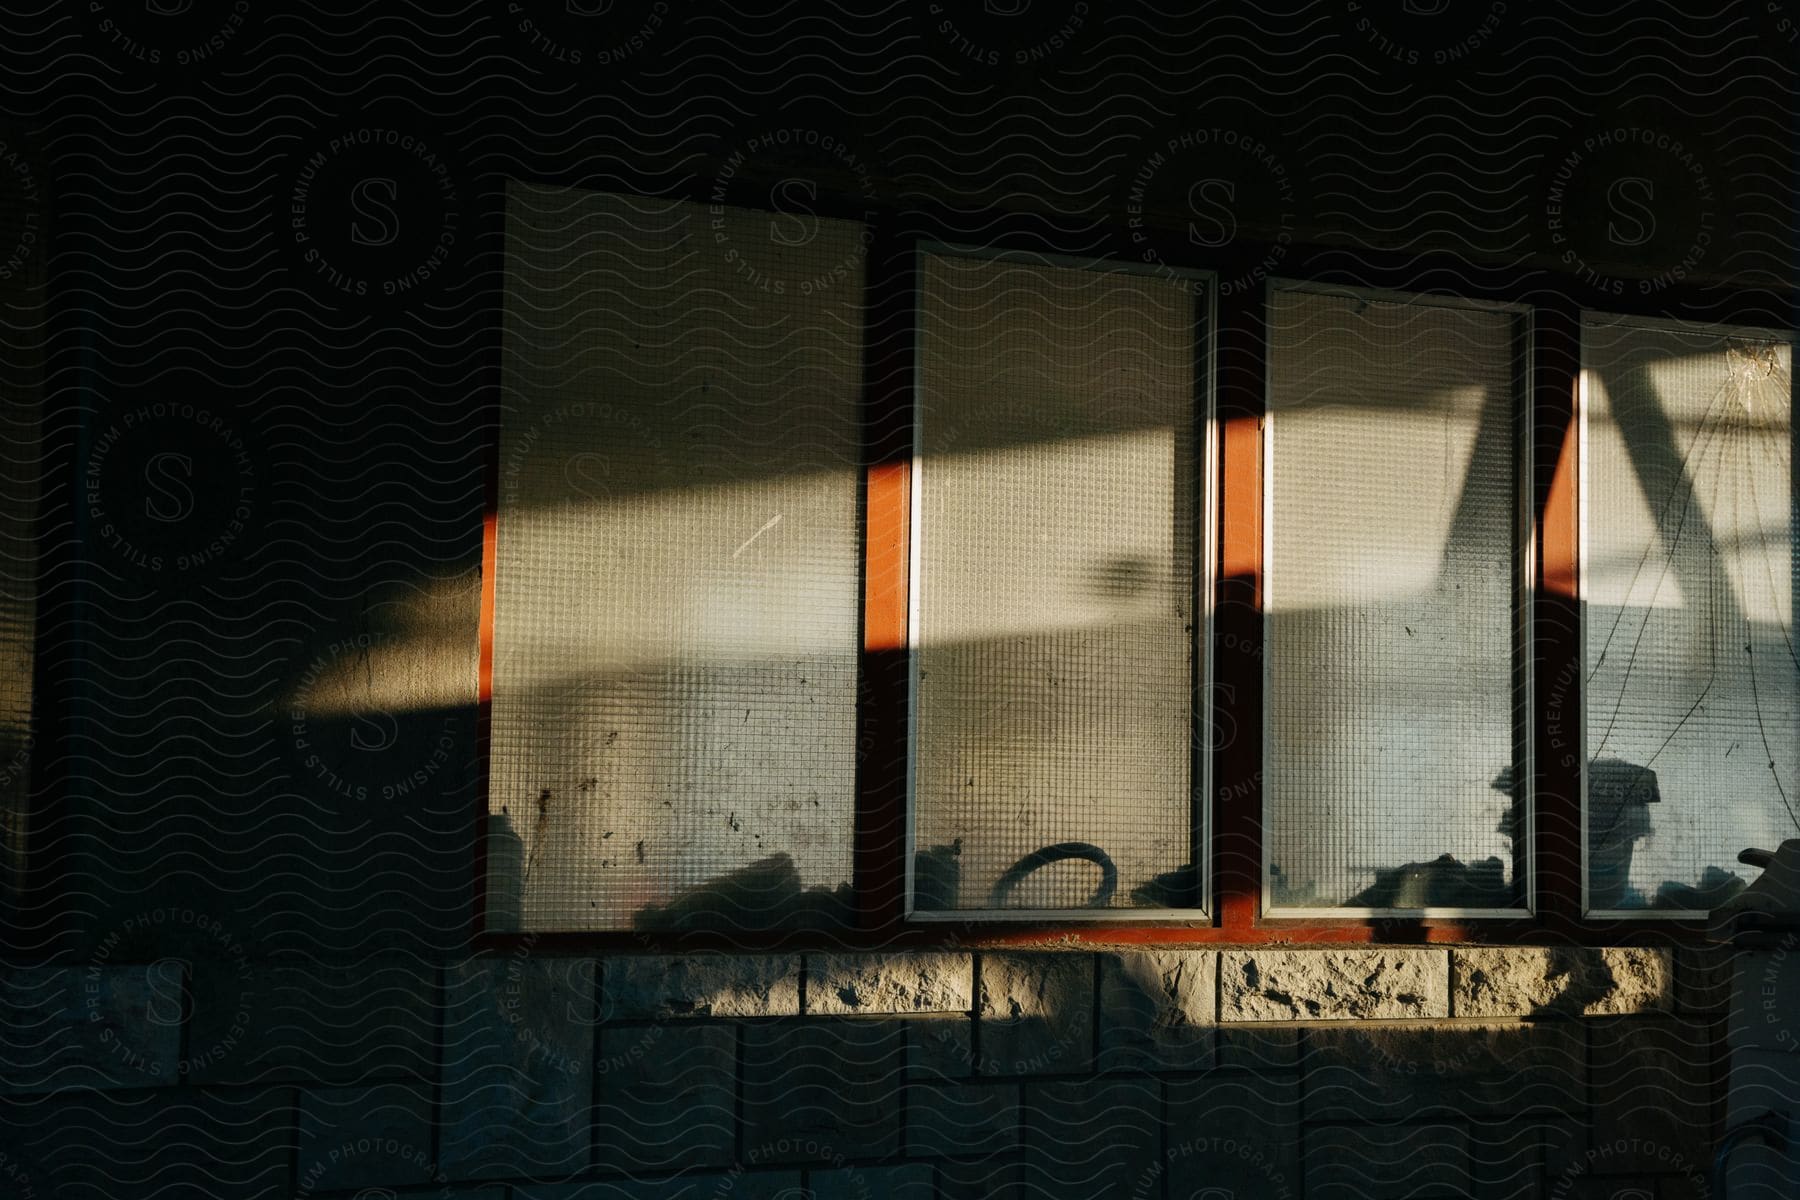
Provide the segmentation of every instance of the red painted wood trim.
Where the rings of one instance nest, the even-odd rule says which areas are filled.
[[[1580,359],[1580,316],[1575,305],[1540,306],[1534,313],[1532,378],[1534,535],[1537,558],[1533,608],[1536,777],[1534,846],[1539,917],[1551,925],[1581,921],[1581,747],[1579,734],[1583,700],[1580,633],[1579,568],[1580,561],[1577,396]]]
[[[1219,557],[1215,595],[1213,663],[1213,885],[1218,928],[1234,938],[1250,938],[1260,915],[1262,834],[1263,645],[1262,578],[1263,503],[1262,440],[1266,379],[1265,299],[1260,289],[1241,289],[1218,300],[1216,403],[1219,433]]]

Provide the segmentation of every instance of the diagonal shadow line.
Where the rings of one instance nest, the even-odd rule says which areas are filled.
[[[1607,392],[1609,407],[1646,506],[1655,519],[1655,535],[1664,541],[1663,556],[1683,595],[1711,597],[1734,610],[1723,616],[1741,623],[1749,622],[1723,569],[1717,535],[1701,503],[1688,460],[1703,451],[1711,439],[1724,435],[1715,428],[1709,438],[1704,422],[1692,448],[1684,454],[1646,365],[1634,365],[1620,372],[1603,373],[1591,367]],[[1683,539],[1698,538],[1709,552],[1703,556],[1678,554],[1678,542],[1669,539],[1666,516],[1669,506],[1685,496],[1686,503],[1677,527]],[[1657,481],[1663,479],[1672,481],[1658,504]]]

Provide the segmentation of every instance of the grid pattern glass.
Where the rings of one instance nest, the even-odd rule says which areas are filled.
[[[1276,289],[1269,306],[1268,355],[1265,794],[1269,900],[1273,909],[1511,909],[1522,905],[1523,764],[1516,697],[1523,696],[1516,413],[1522,339],[1515,314],[1487,308]]]
[[[928,253],[922,257],[919,434],[914,904],[916,910],[1172,907],[1198,903],[1192,859],[1192,718],[1197,585],[1195,500],[1197,290],[1192,281],[1107,270]]]
[[[859,559],[857,472],[863,324],[863,226],[829,219],[774,224],[769,213],[516,184],[509,191],[492,709],[489,915],[492,926],[523,929],[716,928],[735,930],[830,926],[847,915],[852,854]]]
[[[37,587],[35,521],[42,460],[37,398],[33,391],[9,388],[0,408],[0,913],[17,897],[24,884],[28,844],[27,807],[31,750],[32,685],[34,658],[35,599]]]
[[[1755,871],[1736,862],[1740,850],[1800,836],[1800,713],[1792,632],[1794,589],[1791,343],[1768,336],[1650,324],[1596,316],[1584,324],[1583,361],[1586,404],[1585,741],[1587,759],[1586,836],[1588,906],[1591,911],[1705,910],[1728,898]]]

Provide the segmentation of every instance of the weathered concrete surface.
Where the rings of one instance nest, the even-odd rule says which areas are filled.
[[[590,1155],[595,1043],[593,960],[509,958],[476,960],[455,965],[447,971],[441,1097],[443,1168],[452,1179],[558,1175],[585,1168]]]
[[[1588,1039],[1593,1116],[1591,1148],[1603,1153],[1599,1173],[1637,1171],[1660,1174],[1697,1167],[1703,1177],[1710,1160],[1709,1112],[1711,1087],[1718,1052],[1710,1022],[1692,1019],[1648,1019],[1636,1017],[1589,1018],[1582,1023]],[[1681,1155],[1679,1163],[1669,1156]]]
[[[0,1194],[11,1200],[72,1197],[286,1197],[295,1195],[293,1157],[295,1095],[292,1088],[141,1088],[110,1093],[85,1089],[0,1102]],[[12,1164],[20,1165],[24,1178],[8,1178]]]
[[[906,1056],[903,1021],[815,1018],[800,1022],[749,1022],[742,1026],[742,1161],[758,1166],[797,1161],[831,1161],[836,1155],[878,1157],[899,1152]]]
[[[1299,1028],[1292,1026],[1221,1025],[1217,1031],[1217,1066],[1264,1071],[1295,1068],[1299,1059]]]
[[[735,1131],[734,1099],[737,1044],[736,1029],[722,1022],[603,1027],[599,1033],[599,1158],[642,1175],[730,1165]]]
[[[975,1082],[936,1087],[915,1086],[909,1090],[907,1109],[907,1147],[909,1155],[937,1157],[969,1156],[1008,1151],[1018,1144],[1021,1118],[1019,1084],[1011,1082]]]
[[[1435,1124],[1420,1126],[1323,1126],[1308,1132],[1305,1193],[1309,1200],[1367,1200],[1371,1197],[1430,1196],[1471,1196],[1468,1166],[1468,1130],[1457,1125]]]
[[[606,1178],[556,1183],[522,1183],[513,1186],[512,1200],[795,1200],[805,1194],[800,1170],[736,1170],[717,1174],[686,1174],[662,1179]]]
[[[1101,1069],[1200,1069],[1213,1065],[1215,1043],[1217,954],[1211,951],[1179,948],[1122,952],[1100,956],[1100,1001],[1099,1052]]]
[[[1450,1120],[1487,1116],[1553,1115],[1567,1106],[1569,1097],[1583,1094],[1586,1078],[1586,1045],[1577,1023],[1557,1021],[1490,1025],[1347,1024],[1307,1030],[1305,1117],[1310,1121],[1414,1121],[1432,1117]]]
[[[1668,1010],[1674,999],[1673,974],[1669,952],[1651,948],[1489,947],[1453,950],[1453,1013],[1459,1017],[1514,1017],[1560,1015],[1613,1015]]]
[[[1736,955],[1728,945],[1717,946],[1678,947],[1674,950],[1672,965],[1675,977],[1674,992],[1678,1011],[1689,1014],[1718,1012],[1730,1007]]]
[[[1255,1073],[1224,1073],[1171,1080],[1166,1086],[1168,1123],[1163,1150],[1138,1194],[1148,1196],[1159,1195],[1158,1182],[1168,1182],[1167,1195],[1187,1195],[1179,1183],[1202,1180],[1232,1196],[1292,1200],[1300,1196],[1300,1089],[1297,1071]]]
[[[973,1019],[963,1015],[938,1015],[919,1017],[905,1022],[907,1046],[907,1068],[910,1077],[917,1079],[957,1080],[969,1078],[975,1071],[973,1048]]]
[[[1734,1049],[1749,1048],[1800,1054],[1800,948],[1786,947],[1771,951],[1744,952],[1736,956],[1735,985],[1730,994],[1729,1021],[1729,1043]]]
[[[934,1200],[934,1180],[930,1164],[909,1163],[903,1165],[850,1168],[828,1171],[815,1171],[810,1174],[810,1200]]]
[[[885,954],[809,955],[806,1004],[807,1012],[828,1015],[968,1012],[973,1006],[973,956],[967,953],[897,953]]]
[[[169,959],[152,965],[17,969],[0,974],[0,1094],[29,1094],[81,1087],[139,1088],[180,1083],[183,965]]]
[[[417,1077],[433,1070],[436,1059],[436,997],[440,970],[418,959],[382,956],[346,963],[256,964],[245,970],[230,962],[197,962],[193,968],[193,1014],[188,1046],[196,1081],[224,1083],[310,1081],[350,1084],[381,1076]]]
[[[1024,1195],[1078,1196],[1088,1200],[1126,1200],[1160,1193],[1139,1186],[1155,1169],[1160,1138],[1161,1094],[1157,1081],[1143,1075],[1097,1080],[1028,1082],[1025,1086],[1025,1130]]]
[[[981,956],[978,1019],[980,1030],[980,1073],[984,1075],[1053,1073],[1087,1069],[1092,1065],[1092,1018],[1095,962],[1092,955],[1060,955],[1052,953],[986,954]]]
[[[303,1194],[428,1183],[440,1175],[432,1158],[432,1089],[430,1083],[394,1081],[364,1087],[308,1089],[300,1090],[297,1187]]]
[[[601,964],[602,1014],[606,1020],[684,1017],[755,1017],[797,1015],[800,1011],[800,960],[797,955],[739,956],[697,954],[682,956],[627,956],[608,958]]]
[[[1224,951],[1219,962],[1221,1021],[1257,1021],[1445,1018],[1449,1015],[1449,953],[1446,949],[1389,949]]]

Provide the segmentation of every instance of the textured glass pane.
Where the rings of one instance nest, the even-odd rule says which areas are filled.
[[[924,258],[922,289],[915,850],[915,904],[920,909],[1051,908],[1185,905],[1197,902],[1191,869],[1191,728],[1195,602],[1196,295],[1191,284],[1144,275],[936,255]]]
[[[856,475],[862,320],[861,225],[821,220],[810,242],[776,241],[767,213],[518,185],[510,192],[494,665],[490,906],[493,921],[531,929],[712,926],[737,929],[816,924],[842,912],[851,871],[859,560]]]
[[[1502,311],[1281,290],[1271,297],[1269,334],[1269,487],[1266,781],[1269,886],[1273,906],[1293,908],[1506,908],[1522,904],[1515,780],[1522,778],[1515,731],[1519,559],[1515,375],[1518,368],[1517,318]]]
[[[1800,836],[1800,749],[1793,640],[1791,345],[1782,341],[1592,317],[1583,330],[1587,414],[1585,509],[1588,540],[1585,591],[1588,903],[1592,910],[1711,908],[1756,873],[1736,862],[1739,850]]]
[[[37,578],[34,524],[43,465],[36,391],[8,386],[0,397],[0,913],[5,913],[21,893],[29,850],[27,812],[30,770],[32,689]]]

